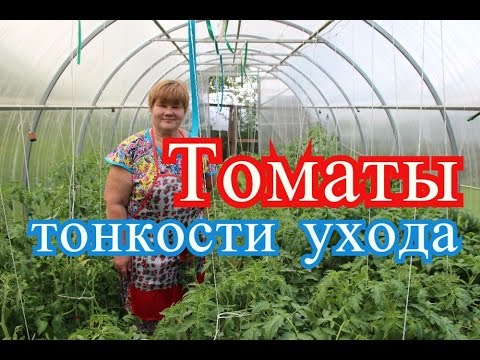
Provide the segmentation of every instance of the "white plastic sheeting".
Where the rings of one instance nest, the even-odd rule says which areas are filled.
[[[350,154],[412,154],[435,155],[457,154],[465,156],[465,169],[461,180],[464,185],[480,187],[478,138],[480,119],[466,121],[480,110],[480,21],[420,20],[396,21],[326,20],[234,20],[228,22],[211,20],[222,56],[225,74],[239,74],[248,39],[247,71],[259,76],[258,117],[262,152],[270,137],[277,143],[295,139],[313,126],[322,126],[340,139],[343,152]],[[25,177],[24,163],[28,163],[28,174],[31,181],[45,175],[49,164],[75,152],[79,154],[93,149],[103,153],[119,140],[148,124],[149,116],[146,106],[146,95],[151,85],[162,78],[189,79],[187,20],[157,20],[81,21],[81,42],[78,41],[79,29],[77,20],[53,20],[49,21],[0,21],[0,74],[0,144],[1,182]],[[206,21],[196,23],[197,62],[203,131],[208,131],[208,77],[220,74],[219,58],[207,30]],[[38,141],[30,144],[25,135],[30,128],[37,132]],[[77,63],[77,51],[81,44],[80,64]],[[234,55],[227,47],[225,39],[229,39]]]

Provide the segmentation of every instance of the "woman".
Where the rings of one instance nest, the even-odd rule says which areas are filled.
[[[153,220],[157,222],[168,219],[177,219],[187,226],[195,219],[202,217],[202,210],[198,208],[174,208],[173,203],[173,194],[181,191],[181,177],[182,169],[181,156],[178,156],[175,164],[163,164],[161,158],[163,139],[170,137],[188,137],[187,132],[180,127],[189,105],[189,94],[186,85],[182,82],[174,80],[162,80],[153,86],[149,93],[148,102],[151,114],[152,127],[132,135],[119,144],[105,159],[109,163],[115,165],[111,167],[107,176],[104,197],[106,204],[107,219],[124,219]],[[127,284],[123,295],[125,308],[144,321],[138,325],[139,330],[152,333],[158,321],[162,318],[161,311],[180,300],[184,292],[180,283],[182,263],[186,261],[187,255],[186,251],[178,256],[114,256],[115,269]],[[203,160],[204,180],[204,190],[211,191],[216,181],[216,169],[214,165],[208,165],[205,156]],[[197,258],[197,281],[203,282],[203,274],[201,269],[205,258]]]

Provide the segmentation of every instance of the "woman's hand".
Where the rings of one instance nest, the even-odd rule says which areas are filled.
[[[131,264],[132,266],[131,256],[114,256],[114,262],[115,270],[118,272],[122,279],[129,279],[131,274]]]

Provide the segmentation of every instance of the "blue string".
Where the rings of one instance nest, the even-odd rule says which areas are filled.
[[[218,85],[218,76],[216,76],[215,85],[216,98],[217,106],[217,111],[218,113],[221,109],[220,107],[221,105],[219,100]]]
[[[198,98],[196,70],[196,50],[195,43],[196,45],[195,32],[195,20],[188,20],[188,37],[189,53],[190,81],[192,101],[192,127],[191,132],[192,136],[198,136],[199,130],[199,121]]]

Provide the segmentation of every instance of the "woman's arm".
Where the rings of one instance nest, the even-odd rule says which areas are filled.
[[[109,171],[107,176],[104,194],[104,199],[106,202],[106,213],[107,219],[128,219],[127,207],[132,189],[132,174],[125,169],[118,166],[112,166]],[[114,263],[116,271],[125,279],[129,279],[130,264],[131,260],[131,256],[114,256]]]
[[[104,194],[104,198],[106,202],[106,213],[107,219],[127,219],[127,207],[132,189],[132,174],[125,169],[118,166],[112,166],[109,171],[107,176]]]
[[[207,192],[211,192],[216,185],[217,178],[217,174],[212,175],[206,174],[205,177],[206,186]]]

